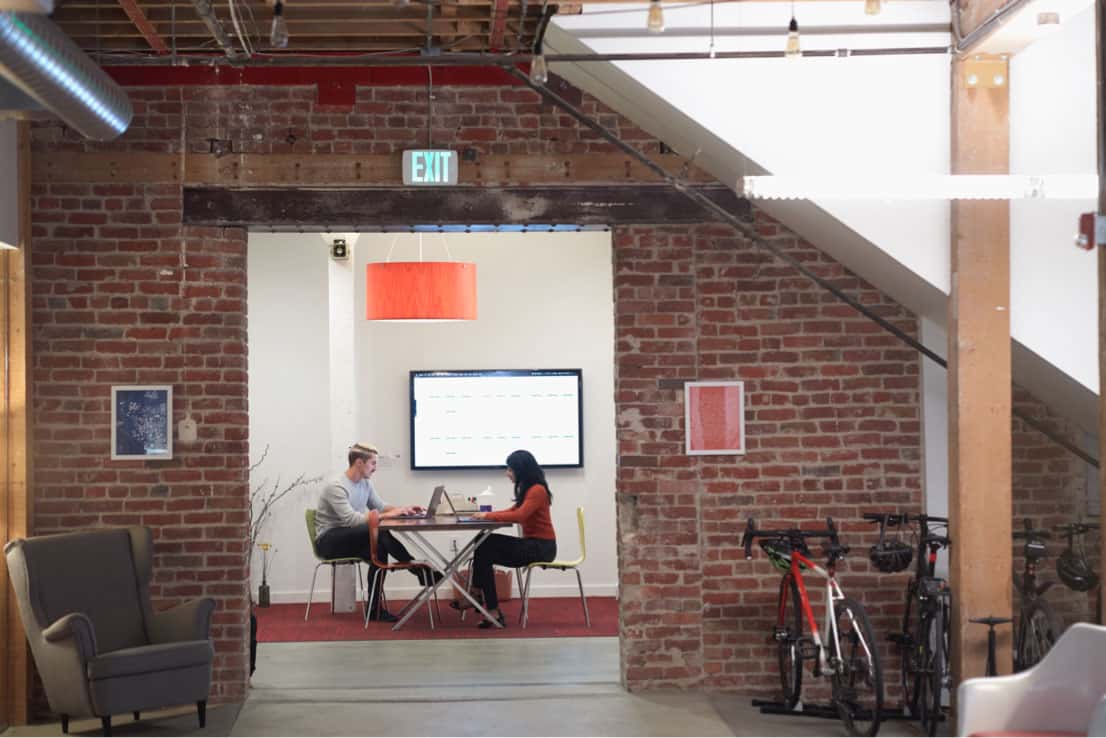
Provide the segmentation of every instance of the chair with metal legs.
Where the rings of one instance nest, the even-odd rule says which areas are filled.
[[[397,570],[416,570],[420,569],[424,572],[419,581],[427,581],[434,576],[434,569],[429,562],[416,560],[405,562],[388,563],[381,561],[377,558],[377,547],[379,535],[380,512],[372,509],[369,514],[368,520],[371,556],[374,569],[371,583],[366,601],[366,609],[364,623],[364,627],[368,627],[370,615],[375,607],[383,608],[387,605],[383,589],[383,580],[388,571]],[[428,601],[427,609],[429,615],[431,630],[435,627],[433,610]],[[437,589],[433,591],[434,608],[437,608]],[[380,603],[372,602],[378,593],[381,599]],[[439,610],[438,617],[441,619]]]
[[[564,571],[573,570],[577,576],[579,590],[587,627],[590,627],[590,617],[578,567],[585,561],[586,555],[584,511],[584,507],[577,507],[580,548],[580,555],[577,559],[570,561],[557,560],[550,562],[537,562],[529,564],[526,568],[525,581],[521,587],[522,595],[522,607],[520,615],[520,620],[524,629],[528,619],[528,609],[530,585],[532,572],[535,568],[548,569],[554,569]],[[516,570],[517,575],[520,570]]]
[[[334,567],[342,565],[355,565],[358,587],[361,591],[367,607],[368,598],[364,583],[362,579],[360,565],[365,562],[358,557],[327,559],[320,555],[316,543],[316,509],[305,509],[305,518],[307,530],[313,553],[318,562],[314,570],[304,619],[307,622],[313,597],[314,586],[318,570],[323,565],[330,565],[333,573]]]

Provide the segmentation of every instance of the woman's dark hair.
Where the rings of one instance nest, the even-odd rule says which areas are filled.
[[[516,506],[521,505],[528,490],[535,484],[541,484],[547,491],[550,503],[552,499],[552,494],[543,471],[534,456],[526,450],[516,450],[509,455],[506,460],[506,466],[514,472],[515,480],[514,498]]]

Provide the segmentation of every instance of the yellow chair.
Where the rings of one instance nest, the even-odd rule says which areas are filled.
[[[526,567],[526,573],[525,582],[521,589],[523,602],[520,618],[524,629],[528,619],[528,607],[531,576],[533,569],[538,568],[544,569],[573,570],[576,574],[579,590],[587,627],[590,627],[590,617],[578,567],[585,561],[586,555],[584,507],[577,507],[577,514],[579,530],[580,552],[580,557],[572,561],[533,562]]]
[[[316,545],[316,509],[305,509],[305,518],[307,530],[313,553],[318,561],[313,574],[305,616],[307,622],[312,602],[314,586],[318,570],[323,565],[331,566],[333,576],[334,568],[340,565],[356,565],[357,581],[365,602],[369,601],[361,575],[360,565],[365,562],[358,557],[326,559],[321,556]]]

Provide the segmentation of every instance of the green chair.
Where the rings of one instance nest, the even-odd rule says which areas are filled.
[[[520,618],[524,629],[528,619],[528,607],[531,576],[533,569],[537,568],[546,569],[555,569],[563,571],[573,570],[577,576],[579,590],[587,627],[590,627],[590,617],[578,567],[585,561],[586,556],[584,507],[577,507],[580,547],[580,555],[577,559],[570,561],[535,562],[527,565],[525,580],[522,590],[523,603]]]
[[[333,575],[334,567],[341,565],[356,565],[357,579],[358,584],[363,596],[363,600],[367,603],[368,599],[361,576],[361,571],[360,567],[363,562],[362,558],[356,557],[326,559],[320,554],[316,544],[316,509],[305,509],[305,517],[307,530],[313,553],[318,562],[314,570],[304,619],[307,622],[313,597],[314,586],[318,570],[323,565],[331,566]]]

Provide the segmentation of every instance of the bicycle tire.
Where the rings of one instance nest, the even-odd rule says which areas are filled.
[[[917,662],[914,649],[914,636],[911,619],[917,597],[915,580],[912,578],[908,584],[907,588],[901,634],[902,640],[898,642],[900,655],[900,679],[902,694],[902,706],[912,718],[916,718],[918,714],[918,704],[917,683],[915,676]]]
[[[784,706],[786,710],[793,710],[800,699],[802,684],[802,661],[801,644],[803,629],[803,615],[801,607],[801,600],[796,582],[790,574],[786,574],[781,580],[779,596],[779,611],[777,625],[777,636],[778,658]],[[786,636],[781,639],[779,633],[786,631]]]
[[[1019,636],[1015,654],[1018,670],[1025,670],[1037,664],[1044,656],[1060,636],[1062,629],[1058,618],[1049,603],[1042,599],[1036,599],[1024,609],[1019,627]]]
[[[935,736],[944,713],[942,703],[945,670],[948,664],[949,642],[947,608],[943,605],[926,615],[919,630],[922,657],[921,666],[917,681],[919,717],[926,735]]]
[[[857,736],[873,736],[878,733],[883,707],[883,678],[878,649],[870,621],[863,607],[854,600],[845,597],[835,605],[835,618],[837,626],[837,638],[828,632],[829,646],[834,657],[833,688],[833,702],[849,734]]]

